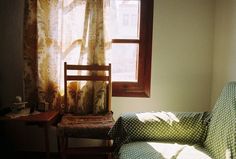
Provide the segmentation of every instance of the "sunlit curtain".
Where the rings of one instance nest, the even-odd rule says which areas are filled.
[[[107,4],[102,0],[26,0],[25,10],[24,33],[24,59],[25,63],[24,70],[25,94],[27,101],[44,102],[49,103],[50,109],[59,109],[63,102],[64,87],[63,89],[64,80],[63,65],[64,61],[70,64],[92,64],[105,65],[105,51],[110,45],[107,36],[105,33],[105,15]],[[102,82],[96,82],[78,83],[72,82],[68,84],[68,102],[69,104],[68,111],[71,112],[83,114],[94,113],[103,113],[106,109],[106,101],[105,97],[107,94],[106,84]]]

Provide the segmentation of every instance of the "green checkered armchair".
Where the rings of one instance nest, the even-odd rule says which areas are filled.
[[[211,113],[205,112],[179,112],[175,113],[167,112],[149,112],[137,113],[131,112],[122,114],[116,122],[112,129],[110,130],[109,134],[113,139],[116,147],[115,156],[120,159],[236,159],[236,82],[231,82],[226,85],[217,101],[213,110]]]

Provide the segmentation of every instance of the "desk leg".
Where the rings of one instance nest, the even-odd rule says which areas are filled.
[[[50,150],[49,145],[50,147],[49,142],[49,126],[47,122],[44,126],[44,131],[45,135],[44,133],[45,137],[45,146],[46,158],[49,159],[50,157]]]

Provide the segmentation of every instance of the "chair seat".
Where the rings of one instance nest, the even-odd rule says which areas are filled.
[[[63,116],[60,123],[58,123],[58,134],[63,136],[64,135],[68,137],[88,138],[101,139],[109,139],[108,134],[109,130],[111,129],[114,124],[114,121],[112,116],[112,112],[110,112],[104,115],[85,115],[87,116],[77,115],[67,114]]]

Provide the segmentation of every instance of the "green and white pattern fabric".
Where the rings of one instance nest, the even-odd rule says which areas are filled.
[[[132,143],[125,144],[120,148],[119,155],[119,159],[212,159],[200,146],[196,145],[190,145],[173,143],[169,143],[151,142],[130,142]]]
[[[236,82],[230,82],[230,83],[226,85],[217,101],[212,113],[212,118],[210,123],[208,132],[207,137],[205,143],[205,148],[213,155],[215,159],[235,159],[236,157]]]
[[[152,141],[167,142],[190,143],[201,143],[205,140],[207,127],[208,123],[209,113],[195,112],[196,113],[190,112],[179,113],[161,112],[147,112],[143,113],[124,113],[116,122],[114,126],[110,131],[109,134],[114,140],[114,144],[118,147],[125,143],[136,141]]]
[[[123,113],[108,134],[114,139],[114,144],[118,147],[116,152],[119,159],[208,159],[212,157],[214,159],[236,159],[236,82],[229,82],[224,88],[211,114],[204,112],[175,113],[159,112],[133,113]],[[163,150],[170,152],[169,156],[164,155]]]

